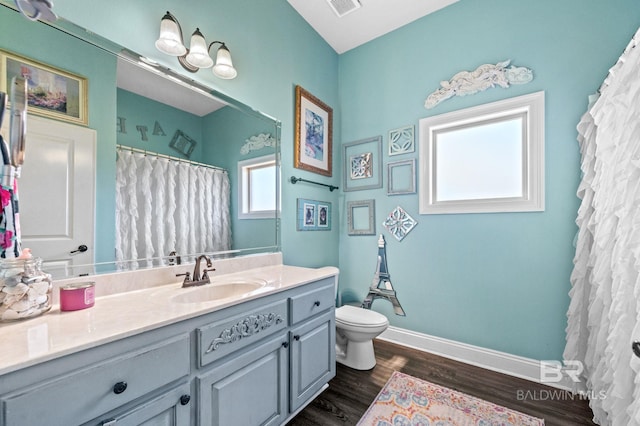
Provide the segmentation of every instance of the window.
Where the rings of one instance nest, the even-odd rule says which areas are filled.
[[[544,211],[544,91],[532,94],[427,118],[420,120],[420,214]]]
[[[239,190],[239,219],[252,219],[275,218],[276,202],[276,163],[275,154],[241,161],[238,162]]]

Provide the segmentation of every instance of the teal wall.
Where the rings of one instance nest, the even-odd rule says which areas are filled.
[[[97,130],[97,175],[101,177],[96,182],[96,202],[95,219],[97,228],[108,230],[95,240],[95,250],[96,262],[113,261],[115,242],[115,158],[116,128],[114,124],[116,113],[116,61],[114,57],[90,46],[83,42],[64,36],[58,31],[45,26],[31,23],[15,12],[0,6],[0,25],[3,35],[0,39],[0,48],[14,52],[20,52],[21,55],[87,78],[88,84],[88,127]]]
[[[186,159],[186,156],[169,146],[169,145],[178,129],[197,143],[189,158],[193,161],[202,162],[203,146],[209,143],[203,131],[203,119],[198,116],[122,89],[117,89],[117,114],[119,118],[125,118],[124,126],[118,127],[117,138],[117,143],[123,145]],[[143,140],[142,132],[136,126],[143,126],[147,128],[146,135],[147,141]],[[160,126],[154,135],[156,123]],[[212,165],[218,165],[214,161]]]
[[[587,107],[587,95],[594,93],[640,24],[640,3],[634,0],[597,1],[573,0],[554,1],[464,0],[340,56],[339,90],[342,119],[341,136],[344,143],[382,134],[386,149],[389,130],[417,123],[421,118],[542,90],[546,97],[546,211],[539,213],[419,215],[418,195],[386,196],[386,174],[383,189],[345,193],[345,200],[376,199],[377,232],[386,236],[390,275],[407,317],[394,316],[389,303],[376,301],[372,307],[386,314],[394,326],[535,359],[562,359],[574,247],[572,242],[577,229],[574,222],[578,206],[576,192],[580,173],[576,126]],[[459,71],[472,70],[482,64],[506,61],[533,69],[534,79],[530,84],[488,90],[474,95],[449,99],[429,111],[422,106],[427,96]],[[340,232],[340,284],[345,299],[363,299],[376,265],[376,237],[354,237]],[[419,224],[402,242],[397,242],[380,224],[390,211],[400,204]],[[418,156],[418,153],[384,158],[384,163]]]
[[[250,137],[264,133],[274,136],[276,130],[274,124],[240,111],[231,107],[225,107],[205,117],[204,124],[204,133],[213,135],[214,140],[204,146],[203,161],[208,162],[218,161],[220,165],[228,170],[231,182],[239,183],[237,164],[240,161],[275,153],[275,148],[267,147],[242,155],[240,149]],[[231,203],[230,208],[232,229],[233,249],[253,247],[265,247],[277,245],[275,219],[238,219],[239,201],[238,184],[231,184]]]
[[[256,1],[252,0],[195,0],[187,2],[151,0],[142,2],[115,0],[107,2],[89,2],[82,0],[63,0],[55,3],[55,12],[71,21],[211,87],[280,120],[282,124],[282,246],[285,263],[312,267],[338,264],[339,229],[334,225],[331,231],[296,232],[296,198],[304,198],[332,203],[332,223],[337,224],[340,216],[338,191],[330,192],[325,188],[301,183],[292,186],[288,180],[291,175],[338,185],[340,177],[339,148],[340,111],[338,93],[338,55],[297,13],[285,0]],[[331,178],[293,168],[294,120],[295,85],[300,85],[334,109],[334,137],[333,174]],[[168,9],[178,18],[186,38],[198,26],[208,41],[223,39],[231,52],[239,76],[232,80],[222,80],[215,77],[210,70],[201,70],[195,74],[184,72],[175,59],[156,50],[154,44],[159,32],[159,22]]]
[[[570,0],[558,1],[464,0],[351,51],[338,56],[284,0],[196,0],[188,3],[153,0],[143,2],[66,0],[55,3],[58,14],[180,72],[178,63],[154,49],[160,19],[168,7],[179,19],[187,35],[198,25],[208,40],[225,39],[240,75],[230,82],[217,79],[207,70],[188,75],[282,121],[282,245],[285,263],[304,266],[340,265],[340,287],[346,299],[363,299],[375,268],[376,237],[347,237],[344,205],[348,200],[376,199],[376,229],[387,237],[390,274],[408,317],[396,317],[386,303],[377,300],[373,307],[389,316],[392,325],[470,344],[537,359],[560,359],[564,344],[569,285],[578,201],[575,194],[579,179],[579,155],[575,127],[587,105],[587,96],[596,90],[640,23],[640,4],[635,0]],[[546,212],[539,213],[440,215],[418,215],[418,195],[386,196],[386,175],[383,189],[340,193],[301,183],[294,185],[287,182],[290,175],[341,185],[341,144],[381,134],[386,145],[388,131],[409,124],[417,125],[420,118],[541,90],[546,93]],[[298,84],[334,108],[334,132],[333,177],[325,177],[293,168],[294,88]],[[422,107],[426,96],[457,72],[508,59],[534,70],[534,82],[506,89],[496,88],[468,97],[449,99],[430,111]],[[297,197],[332,202],[332,232],[296,232],[295,209]],[[395,205],[402,205],[420,224],[401,242],[394,241],[379,224]],[[106,97],[107,105],[92,103],[92,128],[100,114],[114,116],[115,94]],[[39,49],[52,63],[63,62],[55,50],[43,45]],[[110,122],[108,137],[115,141],[115,130]],[[78,66],[95,68],[88,60]],[[418,154],[393,158],[413,158]]]
[[[122,89],[117,89],[117,116],[125,118],[124,127],[125,132],[118,131],[116,140],[119,144],[181,158],[187,158],[169,146],[176,131],[180,130],[197,143],[189,159],[195,161],[222,167],[228,171],[231,187],[232,249],[272,246],[276,244],[275,225],[274,219],[248,220],[238,220],[237,216],[238,192],[237,161],[276,152],[274,148],[261,149],[244,156],[240,154],[240,149],[248,137],[262,133],[274,133],[275,127],[272,123],[255,117],[228,106],[201,117],[152,100]],[[147,127],[147,140],[142,140],[142,133],[135,128],[140,125]],[[164,134],[153,134],[157,121]],[[105,231],[99,228],[96,232],[99,239]]]

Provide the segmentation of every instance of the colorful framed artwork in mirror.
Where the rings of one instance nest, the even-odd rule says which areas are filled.
[[[332,176],[332,138],[333,112],[331,108],[300,86],[296,86],[295,129],[294,167],[327,176]]]
[[[45,117],[70,122],[74,124],[88,125],[87,102],[87,79],[6,51],[0,50],[0,90],[7,92],[13,77],[23,77],[27,80],[28,112]]]

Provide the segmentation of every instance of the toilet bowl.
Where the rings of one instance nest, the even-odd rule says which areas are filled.
[[[351,368],[359,370],[368,370],[373,368],[376,364],[374,350],[372,340],[388,328],[389,323],[387,318],[383,315],[374,311],[354,306],[346,305],[335,310],[336,321],[336,361]]]

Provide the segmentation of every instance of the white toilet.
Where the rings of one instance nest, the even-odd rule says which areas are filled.
[[[389,323],[387,318],[383,315],[374,311],[354,306],[345,305],[335,310],[336,320],[336,361],[349,367],[359,370],[368,370],[373,368],[376,364],[374,350],[372,340],[388,328]]]
[[[389,323],[387,318],[383,315],[377,312],[371,310],[349,305],[346,305],[335,309],[336,323],[336,361],[354,369],[361,370],[371,370],[376,364],[374,350],[372,340],[388,328]],[[337,297],[338,277],[336,276],[335,284]]]

